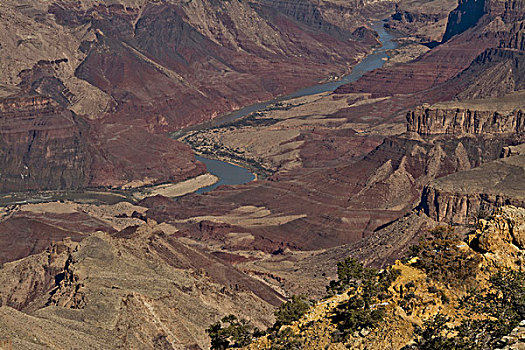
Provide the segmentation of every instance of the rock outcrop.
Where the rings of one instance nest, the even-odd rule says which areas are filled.
[[[474,222],[480,215],[484,215],[503,205],[512,205],[521,206],[525,204],[523,175],[525,160],[522,155],[522,146],[516,146],[522,142],[524,130],[524,117],[521,93],[513,93],[500,98],[481,99],[459,102],[440,103],[433,106],[422,106],[407,114],[407,130],[417,133],[426,139],[455,138],[465,138],[493,145],[492,159],[487,157],[470,169],[463,170],[432,181],[424,188],[420,205],[427,215],[437,221],[467,224]]]
[[[0,100],[0,162],[2,166],[0,173],[0,191],[18,191],[26,189],[37,189],[43,187],[61,189],[75,189],[83,186],[86,182],[90,166],[90,159],[87,148],[87,141],[79,127],[82,122],[71,112],[62,107],[52,99],[40,96],[28,96]]]
[[[76,114],[58,104],[54,99],[40,95],[23,95],[0,99],[0,161],[2,165],[0,172],[0,192],[35,190],[73,190],[89,187],[112,186],[122,186],[135,180],[151,183],[170,181],[180,181],[203,172],[205,168],[195,160],[189,147],[162,135],[155,135],[138,126],[130,126],[124,130],[118,125],[100,125]]]
[[[510,22],[515,21],[519,21],[524,19],[525,9],[525,4],[523,0],[485,0],[485,12],[489,13],[493,17],[499,16],[504,20]]]
[[[443,109],[426,106],[421,106],[407,114],[407,130],[410,132],[415,132],[422,135],[462,135],[466,134],[479,135],[497,135],[522,134],[525,130],[525,113],[521,110],[516,110],[508,113],[500,112],[493,110],[475,110],[460,108]]]
[[[386,25],[387,27],[407,33],[412,38],[426,44],[430,42],[436,43],[441,41],[447,26],[447,18],[449,14],[457,5],[457,1],[446,0],[446,1],[414,2],[397,2],[394,14]]]
[[[478,222],[477,236],[475,237],[478,248],[485,252],[497,254],[499,259],[503,259],[503,257],[508,256],[517,255],[519,251],[525,249],[525,216],[522,208],[510,206],[507,206],[496,209],[489,219],[480,219]],[[509,263],[514,259],[507,259]]]
[[[503,290],[508,289],[507,283],[522,283],[523,245],[523,228],[525,224],[525,209],[507,206],[500,209],[490,217],[479,222],[478,227],[466,241],[454,235],[429,237],[422,240],[409,258],[397,261],[380,272],[380,276],[388,275],[394,271],[395,275],[386,284],[385,291],[370,306],[356,301],[369,296],[372,289],[366,283],[359,284],[360,277],[354,277],[356,288],[350,285],[342,292],[322,299],[295,321],[281,327],[282,334],[289,334],[288,338],[272,336],[260,336],[245,349],[255,350],[269,349],[284,338],[304,349],[341,349],[345,348],[360,349],[378,349],[382,348],[405,349],[425,349],[427,344],[437,339],[433,334],[438,320],[451,329],[468,329],[470,333],[449,332],[440,336],[444,345],[447,339],[454,340],[447,344],[492,344],[488,348],[520,349],[523,344],[523,330],[522,295],[517,293],[502,301],[497,293],[488,294],[497,301],[484,300],[468,289],[493,292],[497,288]],[[484,328],[471,327],[469,323],[475,320],[481,324],[492,314],[496,314],[499,322],[511,324],[511,328],[501,328],[487,336],[490,323]],[[371,311],[381,309],[381,316],[376,324],[365,321],[365,317],[357,315],[367,309]],[[494,309],[500,299],[506,310],[513,309],[517,313],[512,316],[487,310],[487,305],[494,302]],[[353,317],[354,322],[345,323],[346,317]],[[515,286],[521,294],[524,286]],[[505,291],[505,297],[516,291]],[[440,344],[438,348],[450,348]],[[417,329],[426,329],[425,334]],[[435,230],[443,230],[443,226]]]
[[[507,49],[496,48],[492,49],[488,49],[477,57],[468,68],[451,81],[451,84],[461,86],[461,91],[455,98],[462,100],[470,100],[484,98],[502,97],[515,91],[523,90],[525,79],[524,73],[525,61],[525,57],[524,53],[513,49]]]
[[[510,334],[502,338],[500,345],[496,350],[517,350],[525,346],[525,321],[522,321]]]
[[[68,263],[69,256],[72,252],[72,245],[70,240],[66,240],[51,244],[42,252],[36,255],[29,257],[17,264],[3,264],[1,278],[3,287],[0,293],[0,306],[13,308],[22,311],[31,309],[33,304],[46,303],[45,298],[45,294],[52,289],[60,277]],[[12,276],[18,276],[19,281],[13,284]]]
[[[479,167],[466,171],[455,173],[434,181],[424,188],[420,207],[432,218],[438,221],[466,224],[475,222],[477,218],[491,212],[496,208],[505,205],[525,206],[525,156],[517,155],[484,164]]]
[[[456,9],[449,14],[447,29],[444,34],[442,41],[445,42],[454,36],[463,32],[470,28],[474,27],[485,13],[485,0],[460,0]]]

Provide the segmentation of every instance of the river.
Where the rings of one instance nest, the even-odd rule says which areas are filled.
[[[372,27],[379,35],[378,39],[383,45],[376,49],[353,68],[352,72],[341,79],[336,81],[316,85],[301,89],[291,94],[267,101],[248,106],[236,111],[214,119],[208,122],[188,128],[174,136],[179,136],[188,131],[203,129],[222,125],[264,109],[272,104],[300,97],[333,91],[342,85],[356,81],[368,72],[382,67],[388,58],[387,51],[393,49],[397,48],[397,44],[394,40],[395,36],[385,30],[383,26],[383,21],[373,22]],[[214,185],[199,189],[195,193],[205,193],[213,190],[220,185],[236,185],[248,183],[255,179],[255,175],[251,173],[245,168],[221,161],[207,158],[197,155],[197,159],[205,164],[209,172],[218,177],[219,181]]]
[[[384,29],[382,20],[374,23],[372,27],[379,35],[382,46],[376,49],[355,66],[350,74],[337,81],[316,85],[299,90],[289,95],[249,106],[215,119],[210,122],[198,125],[173,134],[172,137],[177,137],[188,131],[207,128],[224,124],[264,109],[274,103],[288,100],[299,97],[333,91],[341,85],[356,81],[367,72],[382,67],[387,57],[386,51],[398,47],[393,40],[395,37]],[[11,193],[0,195],[0,205],[5,205],[47,202],[61,200],[70,200],[82,203],[99,203],[112,204],[124,201],[134,202],[134,198],[126,191],[81,190],[77,191],[53,191]],[[198,156],[196,158],[205,164],[209,172],[219,178],[218,182],[213,185],[202,188],[194,192],[200,194],[212,191],[220,185],[236,185],[248,183],[256,179],[255,175],[245,168],[221,161]]]
[[[203,156],[196,156],[196,159],[202,162],[206,165],[208,172],[218,177],[220,179],[215,184],[200,189],[194,192],[200,194],[209,192],[221,185],[235,185],[247,183],[252,181],[256,178],[255,175],[245,168],[222,161],[201,157]]]

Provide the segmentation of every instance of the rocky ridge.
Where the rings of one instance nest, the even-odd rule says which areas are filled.
[[[463,224],[472,223],[482,212],[488,212],[502,205],[509,204],[523,206],[521,173],[524,160],[520,154],[521,147],[516,145],[522,142],[523,129],[522,125],[523,113],[518,94],[510,94],[502,98],[478,99],[461,102],[450,102],[429,106],[422,106],[407,114],[407,129],[411,132],[416,132],[428,140],[443,137],[466,137],[489,140],[507,138],[510,146],[501,148],[501,153],[495,156],[493,161],[431,181],[424,189],[420,206],[433,220]]]
[[[514,329],[509,335],[504,337],[501,342],[502,347],[497,349],[508,350],[519,349],[524,346],[525,330],[525,321],[522,321],[519,326]]]
[[[390,28],[409,34],[408,39],[426,44],[430,42],[441,42],[446,29],[450,12],[457,7],[457,1],[419,1],[401,1],[396,3],[395,13],[391,17],[387,25]]]
[[[375,266],[384,266],[403,254],[435,222],[470,224],[503,204],[521,205],[521,158],[499,159],[504,154],[516,154],[516,145],[522,144],[522,92],[520,86],[519,52],[513,57],[501,42],[519,18],[486,10],[476,24],[429,51],[414,61],[398,64],[372,72],[356,83],[341,87],[335,94],[281,104],[221,129],[212,130],[198,141],[215,139],[227,158],[228,152],[264,158],[257,161],[276,172],[268,180],[236,187],[226,187],[206,196],[189,196],[174,204],[160,197],[143,201],[149,218],[178,225],[186,238],[210,243],[224,251],[255,249],[275,253],[275,259],[240,263],[288,290],[300,292],[304,288],[318,296],[326,277],[319,274],[319,267],[351,255]],[[454,181],[465,189],[463,195],[472,196],[472,205],[463,213],[464,204],[452,191],[451,202],[430,199],[429,188],[455,174]],[[475,173],[483,185],[468,184],[461,176]],[[311,250],[323,247],[309,259],[294,250]],[[273,151],[267,155],[258,152],[257,141]],[[500,170],[494,178],[500,188],[485,175]],[[439,204],[439,215],[430,210],[433,201]],[[505,187],[506,197],[493,194]],[[417,86],[420,77],[426,86]],[[215,148],[212,141],[208,149]],[[408,121],[408,133],[404,133]]]
[[[30,284],[19,283],[6,277],[4,300],[13,307],[2,307],[3,320],[13,328],[2,330],[24,347],[51,346],[44,333],[55,332],[59,343],[82,342],[92,347],[208,347],[203,328],[228,312],[255,319],[259,325],[269,325],[271,312],[287,292],[311,291],[320,296],[325,283],[335,275],[334,264],[351,254],[374,266],[385,266],[404,253],[435,221],[471,224],[504,204],[523,205],[522,107],[515,101],[521,101],[521,32],[519,12],[491,6],[476,24],[414,61],[391,65],[334,94],[325,96],[250,119],[248,123],[259,123],[256,135],[273,135],[257,141],[274,146],[268,162],[275,172],[268,180],[235,187],[225,187],[206,195],[191,195],[176,201],[159,196],[143,200],[140,207],[98,218],[100,208],[61,215],[6,213],[0,228],[9,276],[22,274]],[[90,140],[88,183],[117,187],[156,172],[146,183],[177,179],[203,171],[194,161],[180,166],[177,152],[190,151],[151,133],[168,130],[178,111],[164,119],[162,113],[136,117],[126,132],[121,129],[131,110],[151,112],[168,108],[172,100],[149,107],[147,100],[163,90],[146,91],[134,87],[143,77],[138,75],[128,82],[120,81],[119,68],[133,71],[136,63],[160,79],[186,99],[185,91],[200,91],[209,97],[214,95],[190,78],[193,67],[186,65],[190,58],[212,70],[210,85],[221,86],[215,79],[225,72],[237,83],[251,75],[249,69],[238,75],[245,54],[263,58],[254,65],[300,54],[301,49],[266,33],[274,33],[264,24],[280,25],[279,31],[318,39],[353,37],[364,49],[374,41],[372,32],[332,23],[324,16],[335,8],[332,3],[318,8],[302,2],[252,4],[220,3],[207,12],[203,3],[195,1],[182,5],[140,7],[144,12],[118,6],[59,3],[51,10],[62,26],[81,32],[88,23],[97,29],[82,45],[82,68],[74,73],[98,86],[109,102],[103,108],[108,114],[82,115],[76,97],[80,88],[52,74],[73,63],[67,61],[34,63],[6,91],[22,90],[42,98],[41,111],[70,116],[79,135]],[[454,241],[453,251],[462,248],[469,254],[490,258],[504,256],[506,260],[497,262],[512,267],[522,248],[519,232],[509,228],[500,238],[498,227],[513,227],[520,209],[504,209],[503,221],[493,220],[482,226],[472,241]],[[401,300],[401,288],[415,278],[419,290],[413,294],[429,303],[415,309],[416,320],[405,310],[393,310],[392,324],[409,329],[429,316],[428,310],[447,309],[446,302],[427,290],[432,287],[423,273],[411,264],[400,264],[407,276],[395,284],[394,296]],[[382,328],[371,333],[352,335],[358,347],[369,341],[386,346],[379,337],[386,334],[397,344],[407,344],[413,335]],[[339,50],[324,56],[322,47],[309,47],[319,60],[344,56]],[[10,233],[17,231],[26,239],[11,250]],[[241,31],[246,22],[267,28],[268,32]],[[240,61],[225,66],[222,54],[235,52]],[[203,315],[197,324],[183,321],[176,315]],[[169,17],[186,32],[182,37],[167,24]],[[311,333],[312,337],[334,328],[326,323]],[[392,72],[404,78],[393,82],[383,80]],[[55,250],[64,250],[56,266],[47,262],[56,258]],[[47,249],[49,243],[70,236],[70,240]],[[99,319],[99,309],[110,309],[108,319]],[[35,112],[23,104],[16,108],[29,115]],[[448,298],[456,292],[438,284]],[[175,38],[181,43],[175,48],[165,45]],[[239,139],[255,129],[239,130]],[[263,89],[275,91],[272,80]],[[74,327],[70,340],[62,335]],[[405,83],[415,73],[415,85]],[[404,135],[407,110],[409,132]],[[374,76],[385,84],[370,83]],[[28,130],[35,127],[30,116]],[[116,58],[112,50],[125,54]],[[322,346],[312,341],[313,349]]]
[[[0,161],[3,165],[0,177],[0,187],[5,191],[17,191],[25,189],[38,189],[41,184],[58,189],[68,188],[75,189],[85,185],[88,170],[90,166],[90,160],[84,135],[79,131],[79,121],[72,112],[65,109],[52,99],[41,96],[30,96],[17,98],[8,98],[0,102],[0,141],[2,145],[0,153]]]
[[[424,189],[420,206],[424,209],[427,214],[436,220],[461,224],[472,223],[478,216],[491,211],[503,205],[512,205],[521,206],[525,205],[523,187],[523,168],[525,160],[524,156],[513,156],[494,161],[474,169],[449,175],[432,182]]]
[[[435,247],[446,244],[465,264],[464,268],[473,269],[474,274],[468,281],[464,279],[458,284],[453,284],[453,270],[450,277],[440,277],[429,272],[420,261],[426,258],[425,253],[421,251],[411,258],[396,262],[390,268],[398,271],[399,276],[394,279],[387,292],[390,296],[381,300],[386,312],[377,325],[360,329],[341,338],[341,331],[338,325],[337,311],[347,307],[352,309],[352,298],[365,291],[358,288],[333,296],[327,297],[308,310],[300,320],[280,327],[279,335],[261,337],[245,348],[250,349],[267,349],[279,342],[293,344],[305,349],[342,349],[348,347],[359,349],[375,348],[406,349],[417,349],[424,348],[424,341],[435,341],[441,335],[444,340],[455,335],[451,333],[438,333],[425,339],[417,329],[428,325],[430,321],[443,316],[446,324],[451,327],[472,316],[461,311],[459,300],[468,293],[464,283],[471,283],[479,288],[485,288],[488,276],[493,276],[499,271],[517,270],[522,262],[523,243],[519,240],[524,236],[521,228],[525,212],[523,208],[507,206],[501,208],[486,220],[480,220],[478,227],[466,241],[431,238],[430,242],[435,242]],[[516,349],[520,347],[522,323],[521,325],[497,342],[507,349]],[[475,265],[468,265],[468,261],[476,261]],[[371,309],[378,308],[377,303]],[[482,340],[476,345],[483,345]]]
[[[455,109],[448,109],[423,107],[419,107],[407,114],[407,130],[410,132],[415,132],[421,135],[434,135],[443,134],[462,135],[466,134],[479,135],[523,134],[524,130],[524,112],[521,110],[515,110],[506,114],[505,112],[492,110],[475,110],[457,108]]]
[[[100,232],[89,235],[76,244],[68,240],[52,244],[47,250],[21,260],[5,263],[0,271],[2,286],[0,293],[0,317],[2,321],[1,336],[11,338],[14,348],[68,348],[82,341],[82,348],[135,348],[152,349],[160,347],[179,348],[208,348],[204,326],[220,315],[230,312],[245,314],[262,326],[271,321],[268,310],[282,301],[282,296],[260,282],[223,263],[212,256],[189,247],[161,231],[160,227],[150,223],[145,225],[130,227],[112,235]]]

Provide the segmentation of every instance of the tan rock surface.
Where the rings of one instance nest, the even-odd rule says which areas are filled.
[[[29,343],[29,347],[48,346],[58,349],[69,349],[73,342],[82,349],[95,348],[130,348],[153,349],[165,344],[177,349],[189,346],[209,347],[204,328],[219,316],[232,313],[245,315],[261,326],[267,325],[271,318],[271,307],[280,303],[281,297],[270,288],[212,257],[188,247],[150,225],[145,225],[135,228],[131,227],[113,236],[100,232],[87,237],[79,243],[59,243],[46,252],[4,265],[0,270],[2,307],[0,334],[14,340],[16,345]],[[41,272],[35,268],[40,265]]]
[[[525,156],[516,155],[488,163],[473,169],[452,174],[432,182],[424,189],[421,205],[432,218],[441,221],[449,220],[459,223],[472,223],[480,212],[489,212],[495,208],[505,204],[520,206],[525,206]]]
[[[160,195],[168,197],[177,197],[182,196],[186,194],[194,192],[201,188],[209,186],[215,184],[218,180],[217,176],[207,173],[190,179],[176,183],[172,184],[167,184],[159,185],[147,188],[143,188],[139,191],[134,193],[133,196],[138,199],[142,199],[146,197],[151,196]]]
[[[321,299],[297,321],[280,329],[289,327],[293,332],[298,346],[303,349],[399,349],[408,344],[413,344],[417,338],[414,331],[417,326],[421,327],[426,320],[430,320],[438,314],[449,317],[448,326],[459,325],[461,321],[467,319],[471,320],[483,317],[475,311],[459,308],[462,299],[467,293],[468,287],[464,279],[455,282],[451,279],[444,281],[441,276],[432,275],[417,262],[424,257],[418,253],[412,258],[402,262],[398,260],[388,267],[398,271],[399,275],[388,288],[388,296],[377,300],[373,307],[384,306],[384,315],[377,326],[349,333],[345,338],[337,335],[337,322],[333,317],[338,307],[343,307],[354,295],[365,292],[360,287],[350,288],[345,292]],[[481,221],[474,240],[467,243],[458,239],[450,239],[446,246],[448,251],[453,250],[456,257],[466,264],[470,259],[476,263],[470,267],[473,274],[469,283],[478,288],[487,288],[487,277],[492,273],[509,270],[520,270],[524,260],[523,249],[515,245],[512,236],[513,228],[525,224],[525,209],[508,206],[504,206],[490,217]],[[523,323],[499,342],[506,349],[520,349],[523,345]],[[262,336],[245,349],[270,349],[278,342],[267,336]],[[491,247],[492,251],[479,251],[478,241],[487,235],[491,236],[494,243]],[[446,273],[455,274],[454,270]]]

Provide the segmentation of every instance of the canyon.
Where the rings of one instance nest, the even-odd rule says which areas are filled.
[[[524,214],[519,207],[525,207],[524,72],[525,4],[522,0],[281,1],[277,0],[185,1],[10,1],[0,3],[0,101],[0,191],[4,205],[0,208],[0,343],[5,337],[15,349],[71,348],[83,343],[82,348],[209,349],[206,327],[232,313],[264,330],[276,322],[273,311],[294,294],[318,298],[326,297],[326,286],[337,277],[337,264],[351,256],[368,266],[383,269],[393,264],[403,271],[402,284],[414,277],[423,290],[429,281],[401,258],[433,228],[449,224],[461,238],[456,243],[492,266],[503,263],[510,267],[524,245],[517,224],[500,237],[493,236],[504,219],[519,222]],[[255,174],[240,184],[206,189],[217,180],[195,154],[242,166]],[[380,336],[403,324],[410,328],[436,314],[417,309],[417,319],[391,311],[392,329],[386,324],[368,334],[346,338],[359,349],[369,342],[386,347]],[[382,38],[373,28],[382,25],[395,42],[378,69],[361,71],[358,62],[380,48]],[[241,117],[222,122],[220,116],[262,101],[271,101]],[[282,98],[297,90],[320,82],[334,84],[334,89]],[[400,333],[391,349],[407,345],[415,333]],[[339,342],[321,337],[323,345],[337,350]],[[338,81],[350,72],[360,79]],[[447,311],[446,303],[438,302],[432,308]],[[333,305],[344,301],[336,295]]]
[[[375,37],[369,34],[362,11],[380,12],[390,3],[360,2],[338,5],[329,2],[317,7],[305,1],[283,3],[268,1],[242,2],[172,1],[167,2],[147,1],[119,2],[6,1],[2,3],[0,53],[0,102],[3,106],[0,117],[3,124],[2,133],[3,150],[1,192],[32,190],[56,190],[98,187],[119,187],[131,183],[151,184],[179,181],[204,173],[204,169],[192,156],[189,148],[165,137],[165,133],[208,120],[256,101],[263,101],[314,83],[329,76],[341,76],[377,44]],[[54,152],[53,145],[62,143],[69,152]],[[350,25],[343,19],[353,15],[359,20]],[[6,158],[12,155],[25,162],[10,163]],[[328,21],[323,13],[335,13],[340,15]],[[54,169],[48,174],[36,174],[42,168]]]

